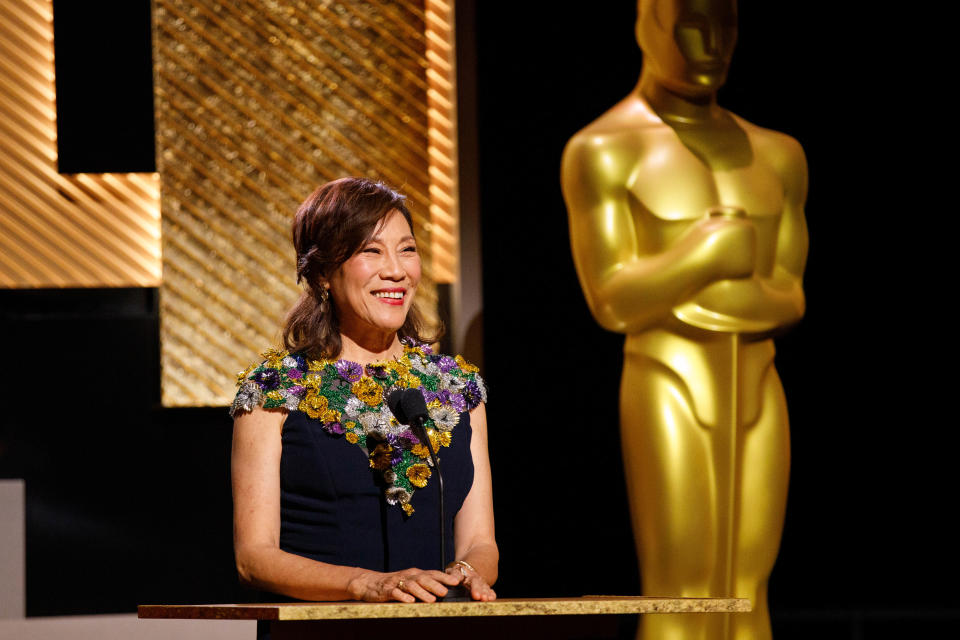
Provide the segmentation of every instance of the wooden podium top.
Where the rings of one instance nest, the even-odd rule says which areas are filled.
[[[492,602],[385,603],[345,602],[304,602],[269,604],[171,605],[140,605],[137,612],[140,618],[214,619],[247,620],[255,619],[285,621],[403,618],[487,617],[502,616],[612,615],[621,614],[668,613],[751,612],[750,600],[738,598],[670,598],[639,596],[585,596],[578,598],[499,599]]]

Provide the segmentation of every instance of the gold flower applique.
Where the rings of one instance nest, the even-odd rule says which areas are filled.
[[[429,453],[428,448],[424,445],[419,443],[410,448],[411,453],[423,459],[429,457]]]
[[[419,346],[415,346],[405,345],[404,350],[405,355],[408,356],[411,354],[416,354],[422,358],[426,358],[426,355],[423,349]]]
[[[322,371],[328,364],[332,363],[328,360],[310,360],[308,363],[308,370],[312,372],[317,372]]]
[[[397,379],[396,386],[403,388],[419,388],[421,385],[421,381],[419,377],[409,372],[404,372],[399,375]]]
[[[276,369],[281,369],[283,359],[289,355],[289,351],[271,348],[265,351],[261,354],[266,360],[265,367]]]
[[[452,437],[450,432],[444,431],[438,432],[434,429],[427,429],[427,434],[431,445],[434,451],[439,451],[439,446],[449,447],[452,441]]]
[[[305,388],[308,392],[319,393],[322,385],[322,379],[319,373],[309,373],[299,381],[299,384]]]
[[[381,404],[383,397],[383,390],[381,386],[370,377],[365,376],[351,386],[351,390],[354,395],[369,406],[373,407]]]
[[[242,371],[238,372],[237,377],[237,387],[243,384],[256,367],[255,364]]]
[[[396,360],[386,360],[381,363],[384,369],[394,372],[399,375],[404,375],[402,374],[408,373],[409,369],[408,365]]]
[[[475,373],[479,372],[479,368],[473,365],[468,362],[460,355],[456,355],[454,359],[460,369],[466,372],[471,373]]]
[[[421,463],[417,463],[410,466],[407,470],[406,474],[411,484],[418,488],[424,488],[427,484],[427,479],[431,477],[431,469],[425,464]]]
[[[309,391],[304,397],[298,405],[299,410],[305,412],[310,418],[317,419],[323,418],[328,411],[328,401],[326,397],[313,391]]]
[[[392,447],[388,444],[382,443],[377,445],[369,454],[369,463],[371,468],[382,471],[389,469],[391,466],[391,459]]]

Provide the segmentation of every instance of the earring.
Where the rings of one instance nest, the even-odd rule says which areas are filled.
[[[320,294],[320,300],[321,304],[325,304],[329,298],[329,287],[322,287]]]

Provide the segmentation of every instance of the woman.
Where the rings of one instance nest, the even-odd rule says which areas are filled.
[[[360,178],[345,178],[320,186],[301,206],[292,225],[298,277],[307,290],[287,316],[283,333],[286,350],[268,350],[265,361],[241,374],[239,392],[230,413],[235,417],[232,459],[236,561],[241,580],[262,590],[304,600],[433,601],[461,583],[475,600],[493,600],[498,565],[484,407],[485,389],[475,367],[458,358],[432,354],[424,343],[420,319],[412,304],[421,275],[421,263],[404,197],[380,183]],[[444,476],[448,545],[456,554],[444,571],[417,567],[439,566],[438,496],[428,450],[387,408],[386,395],[395,388],[420,388],[429,409],[428,435],[438,452]]]

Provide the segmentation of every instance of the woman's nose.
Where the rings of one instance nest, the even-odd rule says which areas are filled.
[[[389,252],[385,257],[384,261],[381,266],[380,273],[381,278],[392,280],[401,280],[405,275],[405,271],[399,256],[396,252]]]

